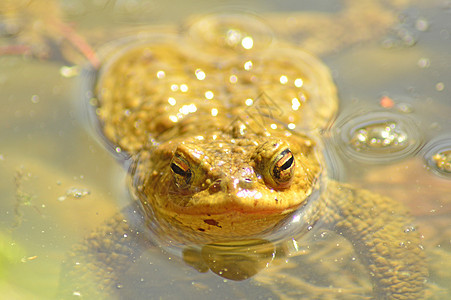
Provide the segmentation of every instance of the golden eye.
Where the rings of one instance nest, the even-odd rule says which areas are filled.
[[[180,188],[186,188],[190,183],[193,177],[192,175],[193,175],[189,165],[183,158],[177,155],[176,154],[173,158],[170,166],[173,174],[176,185]]]
[[[285,149],[277,155],[271,167],[270,171],[272,178],[276,184],[280,187],[286,187],[290,183],[292,178],[293,178],[295,162],[294,157],[290,149]]]

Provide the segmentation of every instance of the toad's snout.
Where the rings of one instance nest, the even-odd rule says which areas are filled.
[[[220,191],[228,193],[234,193],[241,190],[246,189],[253,189],[256,185],[257,181],[257,177],[253,169],[249,167],[240,169],[235,172],[230,172],[230,170],[222,172],[221,176],[210,185],[209,190],[210,193],[216,193]]]

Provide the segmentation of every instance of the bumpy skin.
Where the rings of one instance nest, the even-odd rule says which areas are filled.
[[[96,111],[106,137],[116,146],[132,155],[131,189],[143,209],[143,226],[159,239],[157,243],[178,246],[236,241],[254,238],[271,240],[292,237],[318,224],[344,235],[353,243],[357,252],[368,267],[374,286],[374,297],[381,299],[417,299],[422,297],[427,273],[418,233],[413,228],[405,210],[393,200],[331,181],[326,182],[319,141],[315,136],[335,114],[337,107],[336,91],[327,68],[314,57],[287,43],[275,40],[262,33],[262,23],[241,17],[211,17],[194,24],[187,34],[168,36],[152,35],[110,55],[98,79],[96,93],[99,102]],[[141,253],[144,234],[136,234],[144,228],[127,226],[120,215],[87,239],[67,262],[70,271],[63,277],[64,281],[87,271],[99,280],[102,288],[114,286],[114,278]],[[284,232],[280,230],[295,213],[303,217],[295,230]],[[109,251],[120,259],[116,260],[103,256]]]
[[[136,230],[130,227],[122,214],[117,214],[110,220],[88,236],[83,243],[76,245],[66,259],[62,270],[58,298],[66,299],[71,296],[75,298],[81,296],[86,299],[101,299],[106,298],[117,285],[118,276],[129,267],[140,253],[137,249],[142,249],[143,241]]]
[[[331,220],[334,230],[348,238],[352,242],[358,253],[369,268],[374,287],[374,296],[378,299],[422,299],[427,272],[424,253],[419,235],[416,231],[404,207],[390,198],[381,196],[366,190],[359,190],[346,185],[330,181],[328,190],[327,211],[325,218]]]

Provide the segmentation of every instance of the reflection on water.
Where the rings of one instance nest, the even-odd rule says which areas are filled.
[[[81,62],[81,56],[71,47],[61,45],[50,35],[50,48],[38,48],[36,53],[54,53],[35,56],[51,58],[45,61],[23,56],[23,48],[15,48],[17,56],[0,56],[0,95],[3,108],[1,112],[0,183],[3,199],[0,203],[0,289],[5,298],[33,299],[51,297],[57,289],[60,267],[70,248],[126,204],[128,200],[125,192],[124,171],[87,130],[76,104],[79,78],[69,76],[63,67],[68,61]],[[335,76],[339,88],[343,115],[356,106],[369,110],[380,109],[379,100],[387,94],[408,104],[408,117],[414,120],[420,130],[410,133],[401,126],[400,132],[407,132],[407,138],[422,131],[425,145],[415,145],[415,149],[425,147],[414,156],[401,161],[362,167],[361,160],[346,156],[336,158],[341,166],[338,177],[390,196],[404,203],[411,211],[419,225],[430,263],[430,289],[437,299],[450,298],[450,216],[449,177],[447,173],[440,178],[429,170],[443,174],[449,160],[449,138],[437,138],[451,130],[449,97],[450,77],[450,36],[449,9],[443,1],[418,4],[404,10],[401,22],[384,41],[385,50],[378,42],[360,45],[324,57]],[[126,274],[134,275],[117,287],[122,296],[143,295],[150,290],[157,294],[179,296],[183,293],[192,293],[193,297],[248,296],[300,298],[296,291],[307,291],[308,299],[322,295],[369,295],[370,281],[349,244],[340,237],[319,233],[317,242],[292,242],[280,250],[284,255],[252,279],[233,283],[211,273],[200,273],[193,267],[157,248],[147,250],[141,258]],[[122,1],[82,1],[71,6],[64,2],[63,14],[77,25],[77,29],[91,44],[98,45],[112,38],[104,32],[120,37],[122,31],[134,32],[128,25],[145,25],[152,22],[173,20],[200,10],[220,11],[215,2],[204,3],[200,1],[187,8],[171,0],[164,6],[146,1],[135,1],[129,5]],[[250,3],[244,8],[263,13],[272,4]],[[5,35],[1,26],[1,47],[9,42],[10,28]],[[286,259],[292,248],[296,249],[298,259]],[[17,41],[33,42],[37,40],[28,37]],[[330,10],[331,1],[322,1]],[[200,256],[209,256],[207,248]],[[429,167],[424,168],[423,155]],[[339,272],[342,277],[330,276]]]
[[[269,265],[274,258],[275,254],[274,245],[268,241],[262,240],[248,240],[244,241],[216,244],[211,244],[203,246],[199,252],[196,248],[187,248],[183,250],[183,260],[203,273],[209,270],[224,278],[237,281],[245,280],[252,277]]]

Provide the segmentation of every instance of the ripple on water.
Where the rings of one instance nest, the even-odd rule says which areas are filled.
[[[387,111],[378,111],[374,112],[362,112],[346,116],[340,120],[338,120],[334,130],[334,137],[339,149],[348,157],[362,162],[373,163],[388,163],[401,160],[416,154],[422,145],[422,138],[418,128],[413,120],[405,115]]]
[[[427,143],[424,149],[424,158],[427,164],[429,170],[438,175],[446,178],[451,179],[451,136],[441,136]]]

